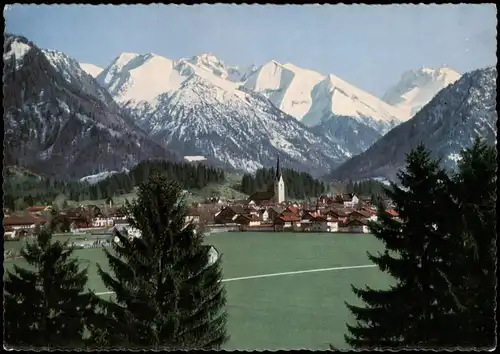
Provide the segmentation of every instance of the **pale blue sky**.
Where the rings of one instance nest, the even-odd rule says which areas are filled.
[[[100,6],[82,5],[12,5],[4,12],[7,32],[25,36],[41,47],[62,51],[80,61],[105,67],[122,52],[154,53],[174,59],[210,52],[230,65],[262,64],[272,59],[282,63],[290,62],[298,66],[318,71],[326,75],[332,73],[361,88],[380,96],[407,70],[422,67],[437,67],[445,64],[461,73],[478,68],[496,64],[496,6],[489,4],[479,5],[391,5],[385,6],[343,5],[278,6],[272,5],[204,5],[186,6],[166,5]]]

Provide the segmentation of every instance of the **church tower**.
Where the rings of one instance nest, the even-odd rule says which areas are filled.
[[[279,157],[278,155],[277,162],[276,173],[274,183],[274,201],[278,203],[281,203],[285,201],[285,185],[283,177],[281,171],[279,161]]]

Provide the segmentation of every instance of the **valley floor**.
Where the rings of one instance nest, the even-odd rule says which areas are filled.
[[[343,337],[347,330],[345,324],[352,320],[344,302],[360,303],[351,290],[351,284],[361,287],[367,285],[377,288],[387,288],[390,284],[390,279],[379,271],[367,258],[366,251],[375,252],[384,246],[370,234],[291,233],[236,232],[212,234],[206,238],[206,242],[215,246],[222,255],[224,278],[228,299],[228,332],[231,338],[224,349],[311,349],[326,350],[330,344],[340,348],[347,348]],[[77,250],[76,254],[84,266],[89,266],[89,286],[103,296],[112,296],[98,277],[96,271],[97,262],[107,270],[107,262],[101,248]],[[22,260],[4,262],[7,269],[15,263],[21,264]]]

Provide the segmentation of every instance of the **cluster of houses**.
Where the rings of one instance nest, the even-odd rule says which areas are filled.
[[[375,208],[370,205],[369,198],[361,198],[351,194],[344,194],[333,196],[320,196],[313,207],[305,203],[296,203],[283,201],[280,203],[272,201],[273,192],[259,192],[244,200],[222,200],[216,197],[208,199],[201,203],[193,204],[187,211],[184,221],[204,226],[205,230],[216,229],[239,231],[273,231],[336,232],[369,233],[368,221],[377,219]],[[76,234],[97,230],[128,229],[128,233],[134,236],[137,232],[128,227],[127,216],[118,208],[89,205],[70,208],[56,214],[65,217],[69,226],[69,231]],[[55,214],[50,206],[35,206],[27,208],[22,214],[10,214],[4,209],[5,216],[3,222],[5,239],[17,239],[32,235],[38,225],[42,226],[53,218]],[[391,217],[398,218],[397,213],[388,207],[387,212]],[[390,200],[385,203],[390,206]]]
[[[62,218],[66,220],[69,231],[73,233],[79,233],[87,231],[107,229],[128,224],[126,215],[120,209],[104,207],[100,207],[93,205],[83,205],[54,213],[52,206],[36,206],[28,207],[24,212],[12,214],[7,210],[4,209],[4,216],[3,223],[5,239],[18,239],[23,237],[30,236],[34,233],[37,227],[42,226],[51,220],[55,217]]]
[[[195,206],[188,210],[187,218],[196,223],[203,223],[207,226],[213,225],[234,225],[236,230],[241,231],[292,231],[369,233],[368,221],[377,219],[375,207],[371,206],[369,198],[360,198],[352,194],[344,194],[333,196],[320,196],[312,208],[305,203],[275,202],[269,200],[273,192],[265,192],[255,194],[246,200],[233,201],[225,202],[221,200],[209,200]],[[389,208],[385,211],[392,217],[397,218],[397,213]],[[213,209],[213,204],[221,206]],[[390,201],[385,202],[390,206]]]
[[[369,233],[368,221],[377,219],[375,208],[370,205],[370,198],[359,197],[353,194],[340,194],[332,196],[320,196],[313,207],[305,203],[295,203],[286,201],[285,186],[278,159],[272,191],[255,193],[245,200],[224,200],[214,197],[193,205],[189,208],[185,217],[185,222],[197,224],[205,231],[213,232],[220,231],[293,231]],[[112,206],[83,205],[54,213],[50,206],[30,206],[22,215],[9,215],[4,209],[4,224],[5,239],[17,239],[32,234],[38,225],[42,225],[57,216],[64,219],[70,231],[76,234],[93,230],[108,229],[109,233],[115,228],[127,230],[129,237],[140,237],[140,231],[129,227],[127,217],[123,211]],[[392,208],[389,200],[383,202],[387,207],[386,212],[392,217],[397,219],[398,215]]]

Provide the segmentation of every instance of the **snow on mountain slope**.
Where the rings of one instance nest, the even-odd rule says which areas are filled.
[[[26,38],[18,36],[6,35],[4,47],[4,164],[21,166],[43,175],[55,175],[67,177],[79,177],[91,174],[103,169],[118,169],[135,164],[142,160],[150,158],[169,158],[174,156],[148,138],[144,132],[134,124],[132,119],[115,102],[108,92],[97,83],[91,76],[84,72],[76,61],[60,52],[42,50]]]
[[[311,106],[311,92],[313,88],[323,77],[322,75],[313,71],[299,68],[291,64],[281,65],[274,60],[260,67],[244,84],[245,88],[261,93],[280,109],[286,113],[300,120],[309,110]]]
[[[173,148],[187,156],[205,156],[217,161],[224,167],[236,170],[253,171],[264,166],[273,166],[278,153],[287,166],[301,170],[320,174],[331,165],[335,165],[346,159],[347,155],[336,144],[328,144],[324,138],[318,137],[297,121],[276,108],[273,104],[263,97],[245,89],[237,89],[235,85],[219,78],[215,79],[212,74],[193,67],[190,63],[184,63],[192,70],[179,89],[170,93],[166,93],[157,99],[157,105],[153,108],[142,110],[137,123],[156,141],[161,142],[165,147]]]
[[[242,82],[248,78],[256,69],[255,65],[248,66],[248,67],[230,66],[225,63],[210,53],[206,53],[196,56],[189,59],[180,59],[190,63],[196,66],[196,67],[204,69],[210,72],[214,75],[221,78],[228,80],[232,82]]]
[[[142,55],[131,53],[122,53],[114,62],[100,73],[97,77],[98,82],[109,91],[118,103],[137,104],[142,101],[151,101],[160,94],[174,90],[180,86],[182,78],[174,67],[174,61],[151,53]]]
[[[405,161],[405,154],[422,142],[432,152],[434,156],[442,159],[443,166],[450,169],[456,168],[457,158],[460,151],[470,146],[476,137],[482,137],[489,144],[496,144],[498,114],[496,110],[496,103],[497,91],[496,87],[497,71],[495,66],[466,73],[459,80],[443,89],[425,106],[412,118],[393,129],[363,153],[354,157],[335,169],[331,175],[332,179],[345,179],[354,176],[358,178],[375,177],[382,177],[394,180],[397,170],[404,167]]]
[[[303,118],[303,123],[309,126],[313,126],[328,120],[332,116],[340,116],[351,117],[384,134],[392,128],[406,119],[403,111],[391,106],[372,95],[356,87],[333,75],[330,75],[313,87],[312,98],[313,103],[309,111]]]
[[[413,116],[435,96],[439,91],[458,80],[462,76],[457,72],[447,67],[443,67],[438,69],[434,69],[424,68],[403,73],[399,82],[388,90],[382,99],[386,102],[405,111],[406,116]]]
[[[90,184],[95,184],[101,181],[106,179],[114,174],[119,173],[116,171],[106,171],[91,175],[90,175],[80,178],[80,182],[86,182]]]
[[[101,73],[103,69],[95,65],[86,63],[80,63],[80,67],[86,72],[90,75],[95,78],[96,77]]]
[[[3,59],[4,61],[9,60],[11,60],[15,61],[16,65],[16,69],[18,69],[21,62],[22,62],[24,55],[30,51],[31,47],[28,45],[22,42],[18,41],[15,41],[11,43],[11,45],[9,51],[5,52],[5,47],[4,50]]]
[[[382,134],[407,118],[404,111],[391,106],[372,95],[348,83],[333,75],[324,76],[314,71],[300,68],[292,64],[282,64],[272,61],[260,67],[245,83],[245,88],[261,93],[282,110],[286,113],[293,116],[308,126],[314,126],[320,124],[333,116],[342,117],[351,117],[377,130]]]

